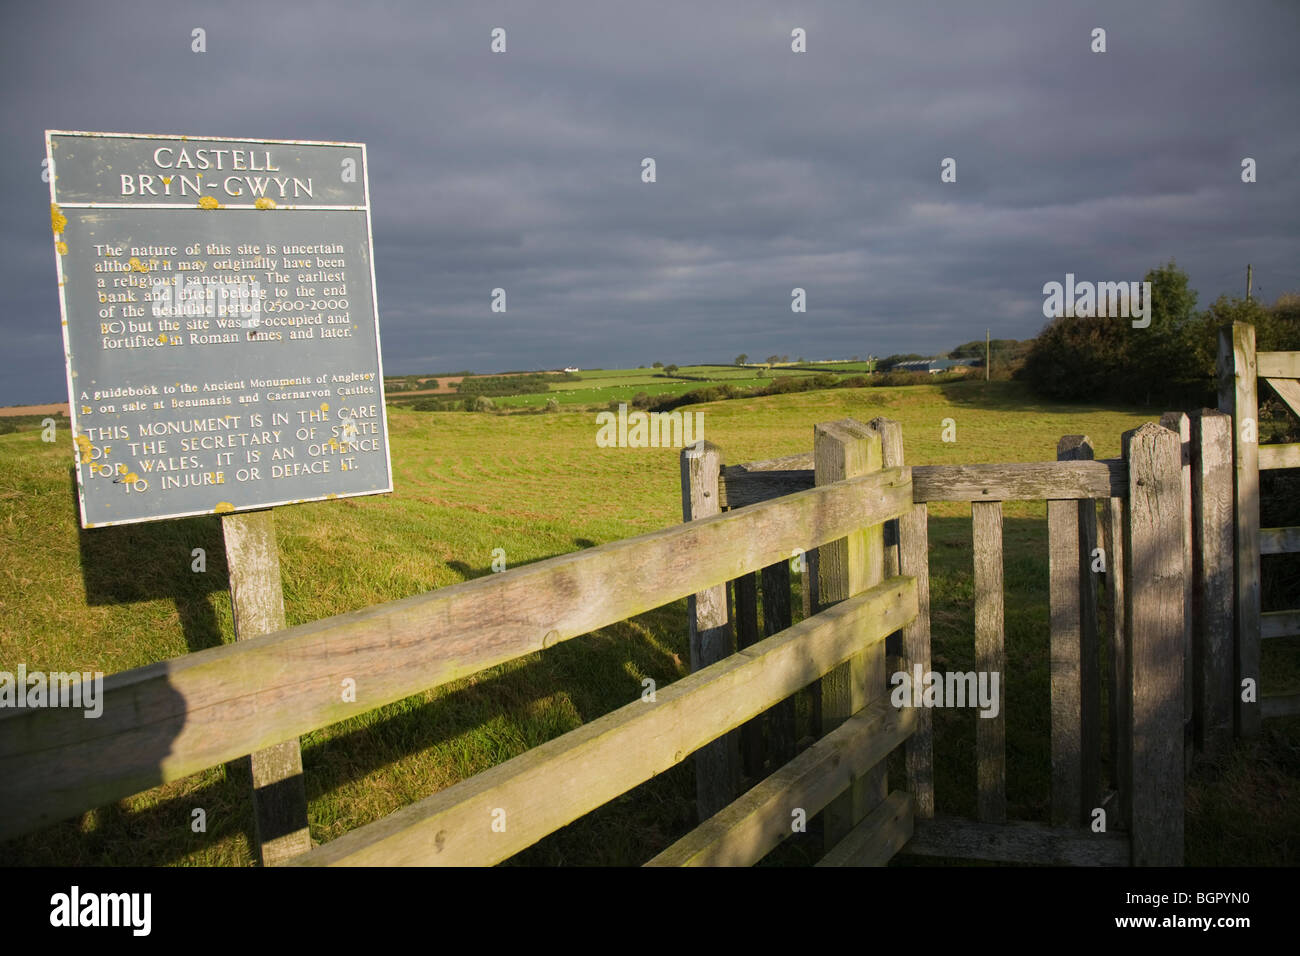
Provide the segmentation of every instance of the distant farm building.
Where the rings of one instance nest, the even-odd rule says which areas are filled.
[[[948,359],[925,359],[901,362],[894,366],[895,370],[919,372],[927,372],[931,374],[937,374],[942,372],[963,371],[971,367],[970,363],[964,360]]]

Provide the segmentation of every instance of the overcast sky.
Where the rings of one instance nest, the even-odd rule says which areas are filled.
[[[0,44],[4,97],[0,238],[0,404],[67,400],[46,184],[40,179],[46,129],[367,142],[381,331],[386,373],[729,361],[739,353],[817,357],[940,351],[977,337],[1029,338],[1044,325],[1042,285],[1072,272],[1081,280],[1134,280],[1171,257],[1188,272],[1202,307],[1223,293],[1242,294],[1248,261],[1261,299],[1300,288],[1300,2],[940,3],[591,2],[499,3],[56,3],[4,3]],[[806,288],[808,313],[791,314],[791,288]],[[507,289],[508,312],[489,311],[492,288]],[[1258,161],[1258,183],[1241,183],[1242,158]],[[957,183],[939,181],[944,157],[957,160]],[[506,53],[490,52],[492,28],[506,29]],[[641,182],[642,158],[656,159],[657,183]],[[807,53],[791,52],[793,28],[807,30]],[[1094,27],[1106,29],[1106,53],[1090,52]],[[206,30],[207,53],[191,52],[193,28]]]

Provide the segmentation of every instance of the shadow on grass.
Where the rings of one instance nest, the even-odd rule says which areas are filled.
[[[208,595],[228,590],[228,577],[220,519],[214,515],[86,529],[79,527],[78,537],[81,571],[88,606],[124,604],[164,599],[175,602],[189,652],[221,645],[223,636]],[[69,469],[71,496],[76,522],[80,526],[75,469]],[[194,549],[203,549],[206,572],[193,571]]]
[[[1037,397],[1023,383],[1003,381],[984,382],[967,380],[939,383],[937,387],[946,401],[959,406],[973,406],[982,410],[1024,414],[1027,410],[1039,414],[1054,414],[1066,416],[1076,416],[1082,413],[1108,413],[1120,410],[1114,403],[1066,403]],[[1139,413],[1150,413],[1155,421],[1165,409],[1156,405],[1144,406],[1135,405],[1127,409]]]

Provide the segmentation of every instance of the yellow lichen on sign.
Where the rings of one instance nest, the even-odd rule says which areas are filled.
[[[233,505],[228,502],[218,502],[212,512],[219,514],[232,512],[235,510]]]
[[[68,247],[66,243],[62,241],[58,241],[56,244],[56,249],[59,255],[66,256],[68,253]]]
[[[217,209],[221,208],[221,205],[215,197],[210,195],[201,197],[197,204],[199,209]]]
[[[259,197],[255,202],[254,206],[258,209],[276,209],[276,203],[268,197]]]
[[[138,257],[131,257],[128,263],[132,272],[147,273],[148,269],[141,261]]]
[[[60,208],[56,203],[51,203],[51,222],[53,234],[57,236],[62,234],[67,225],[68,220],[62,213]]]

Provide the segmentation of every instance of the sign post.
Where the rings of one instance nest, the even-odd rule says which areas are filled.
[[[278,553],[274,532],[273,511],[268,510],[222,516],[222,523],[237,641],[284,629],[285,622]],[[251,769],[258,844],[263,865],[272,865],[311,850],[302,762],[299,742],[296,738],[250,755]]]
[[[366,154],[364,144],[46,131],[51,207],[82,527],[90,528],[207,514],[222,515],[237,640],[273,632],[286,626],[271,507],[392,491],[372,248]],[[251,756],[261,858],[268,865],[310,849],[299,743],[293,739]]]

